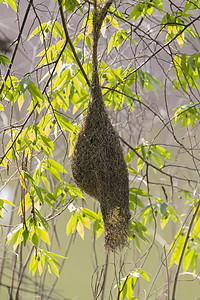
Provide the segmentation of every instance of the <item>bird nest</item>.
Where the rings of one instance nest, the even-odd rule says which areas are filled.
[[[71,165],[73,177],[78,187],[92,197],[99,201],[104,223],[105,233],[105,249],[112,251],[126,244],[127,240],[127,233],[130,216],[129,205],[129,184],[127,167],[124,159],[123,152],[118,135],[115,131],[110,121],[103,101],[101,92],[92,95],[88,107],[87,114],[80,129],[72,157]]]

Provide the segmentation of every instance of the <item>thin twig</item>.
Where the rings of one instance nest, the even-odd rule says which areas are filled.
[[[172,296],[172,300],[175,300],[176,289],[177,285],[178,278],[181,265],[183,258],[187,245],[190,235],[190,232],[192,228],[194,221],[199,209],[200,205],[200,201],[199,199],[198,204],[197,203],[196,209],[193,215],[188,229],[187,234],[183,248],[181,254],[179,261],[179,262],[176,273],[174,281]]]
[[[74,236],[72,233],[71,236],[66,248],[66,250],[64,256],[65,257],[67,257],[68,254],[72,243],[74,238]],[[57,277],[56,277],[52,285],[48,295],[46,299],[48,300],[53,292],[53,289],[54,291],[56,285],[59,278]],[[64,264],[66,260],[65,258],[64,258],[61,263],[60,266],[59,271],[60,275],[63,268]]]
[[[101,291],[101,300],[104,300],[105,289],[106,283],[107,274],[108,268],[108,264],[109,254],[107,251],[106,255],[106,259],[105,263],[104,274],[102,286]]]
[[[9,77],[14,60],[18,49],[20,40],[22,36],[22,33],[28,17],[31,7],[33,3],[33,0],[30,0],[24,16],[22,24],[17,38],[15,43],[15,47],[12,55],[11,62],[8,67],[7,72],[4,78],[4,80],[0,89],[0,96],[2,92],[7,79]]]
[[[71,40],[69,36],[65,21],[64,13],[63,10],[61,0],[58,0],[60,14],[62,22],[63,28],[65,33],[66,39],[69,44],[70,47],[72,51],[76,61],[86,81],[89,87],[90,87],[90,82],[83,68],[82,64],[79,59],[75,49]]]
[[[21,286],[23,276],[26,268],[31,257],[34,247],[35,246],[32,246],[28,254],[25,262],[19,275],[18,283],[17,288],[15,300],[19,300],[19,296],[20,284]]]

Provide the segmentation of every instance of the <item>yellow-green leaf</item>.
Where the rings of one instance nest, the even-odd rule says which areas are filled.
[[[15,0],[7,0],[5,1],[7,5],[8,3],[12,9],[16,12],[17,12],[17,8],[16,5]]]
[[[29,269],[29,273],[31,270],[33,277],[37,269],[38,263],[38,259],[35,259],[35,253],[33,253],[31,259]]]
[[[4,199],[0,199],[2,202],[3,200],[3,202],[15,207],[15,206],[11,201]]]
[[[20,112],[22,107],[22,106],[25,100],[25,93],[21,94],[18,98],[18,105]]]
[[[54,272],[57,276],[58,278],[59,276],[59,272],[57,267],[54,263],[53,261],[49,260],[49,262]]]
[[[37,231],[38,233],[40,238],[46,243],[49,245],[50,245],[50,241],[48,231],[43,228],[39,228],[38,226]]]
[[[0,110],[3,111],[4,111],[4,107],[0,102]]]
[[[46,28],[47,23],[43,23],[42,26],[38,26],[31,34],[29,37],[29,40],[39,32],[42,30],[40,29],[44,30],[45,26]]]
[[[32,128],[30,128],[29,132],[28,130],[28,135],[32,143],[33,142],[36,140],[36,134],[34,129]]]
[[[77,226],[77,230],[82,239],[84,240],[84,227],[82,221],[79,219]]]
[[[73,221],[74,216],[72,215],[68,223],[67,224],[66,231],[67,235],[69,235],[72,229]]]
[[[186,252],[186,253],[184,257],[183,266],[183,271],[185,272],[187,271],[189,267],[194,253],[194,249],[192,248],[190,249]]]
[[[20,182],[23,188],[25,189],[25,182],[24,171],[22,171],[20,175]]]
[[[114,34],[110,39],[109,43],[108,44],[107,53],[108,55],[111,51],[113,47],[115,40],[116,34]]]

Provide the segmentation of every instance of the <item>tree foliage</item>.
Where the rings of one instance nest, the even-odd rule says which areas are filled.
[[[91,200],[76,187],[71,176],[69,163],[78,132],[88,106],[90,82],[92,77],[91,48],[92,18],[94,9],[103,10],[108,2],[112,2],[101,28],[98,68],[101,88],[110,117],[119,134],[124,151],[130,179],[129,201],[132,214],[128,237],[129,247],[107,257],[102,272],[97,272],[99,266],[96,258],[94,269],[97,277],[92,289],[94,299],[154,299],[174,299],[179,291],[178,281],[181,275],[198,279],[200,250],[199,146],[200,93],[199,12],[200,1],[187,0],[178,2],[156,0],[149,1],[87,0],[61,0],[38,3],[31,1],[0,0],[0,7],[8,7],[18,21],[17,37],[11,46],[12,52],[0,53],[0,65],[1,69],[0,88],[1,144],[0,157],[1,193],[9,186],[13,189],[13,197],[0,196],[0,219],[5,241],[2,245],[0,281],[3,286],[8,288],[10,299],[18,299],[23,292],[26,277],[40,275],[44,284],[40,289],[41,299],[54,299],[54,290],[57,278],[48,294],[45,288],[46,271],[59,277],[73,240],[79,235],[83,241],[89,229],[92,237],[91,246],[96,245],[103,234],[103,224],[101,212],[97,204],[91,205]],[[56,228],[56,222],[60,220],[66,229],[67,250],[64,254],[54,250],[54,241],[62,239]],[[30,66],[21,72],[16,69],[16,55],[20,52],[32,54]],[[9,275],[9,280],[5,279],[7,261],[10,251],[15,253]],[[152,257],[155,248],[159,254],[155,263],[159,268],[150,272],[148,265]],[[107,282],[107,270],[115,265],[111,282]],[[94,257],[99,255],[93,246]],[[131,250],[136,254],[130,259]],[[25,14],[21,9],[25,5]],[[101,240],[100,249],[104,248]]]

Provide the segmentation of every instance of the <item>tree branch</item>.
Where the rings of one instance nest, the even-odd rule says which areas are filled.
[[[60,14],[61,18],[64,31],[65,32],[66,40],[69,44],[74,56],[77,63],[86,81],[88,86],[90,87],[90,82],[87,76],[87,75],[84,70],[82,64],[79,59],[75,49],[71,40],[69,36],[65,21],[64,13],[63,10],[61,0],[58,0]]]
[[[177,285],[178,278],[180,269],[184,254],[186,249],[190,234],[190,232],[192,228],[195,218],[196,217],[200,207],[200,199],[197,204],[196,209],[192,217],[188,230],[187,234],[181,255],[179,261],[179,262],[176,273],[174,283],[172,295],[172,300],[175,300],[176,289]]]
[[[4,78],[4,80],[0,89],[0,96],[2,92],[6,81],[10,74],[13,63],[18,49],[20,40],[22,35],[23,30],[27,20],[29,12],[30,12],[31,7],[33,3],[33,0],[30,0],[27,8],[25,13],[21,28],[20,29],[17,39],[15,43],[15,47],[12,55],[11,62],[7,70],[7,72]]]

